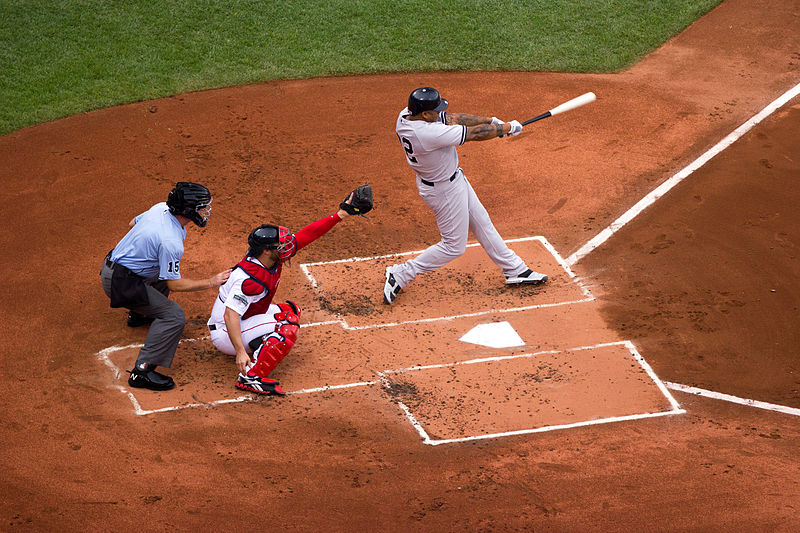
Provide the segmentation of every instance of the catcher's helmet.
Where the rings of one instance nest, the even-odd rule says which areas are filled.
[[[168,195],[167,204],[171,214],[188,218],[198,226],[203,228],[207,225],[211,210],[212,197],[208,189],[204,186],[196,183],[188,182],[178,182],[175,187]]]
[[[423,87],[414,90],[409,97],[408,108],[412,115],[416,115],[427,110],[444,111],[448,106],[448,102],[440,96],[439,92],[435,89],[430,87]]]
[[[257,256],[265,250],[272,249],[277,250],[281,261],[287,261],[296,253],[296,239],[287,228],[274,225],[263,224],[252,230],[248,237],[248,243],[249,247],[247,255],[252,257]]]

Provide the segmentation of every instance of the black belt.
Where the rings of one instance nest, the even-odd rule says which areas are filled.
[[[110,268],[113,269],[115,265],[115,263],[110,260],[110,252],[105,258],[105,265]]]
[[[215,331],[217,329],[216,325],[212,325],[214,324],[208,326],[208,327],[210,331]]]
[[[435,184],[435,182],[431,182],[424,179],[420,178],[420,181],[425,185],[433,187]],[[449,179],[450,182],[454,181],[457,176],[458,172],[458,169]]]

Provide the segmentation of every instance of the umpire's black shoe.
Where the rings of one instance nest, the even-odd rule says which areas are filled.
[[[151,324],[155,319],[151,317],[147,317],[133,311],[130,311],[128,315],[127,322],[127,326],[133,328],[139,327]]]
[[[130,372],[128,383],[131,387],[144,388],[157,391],[169,390],[175,386],[174,380],[170,377],[155,371],[156,365],[142,364],[136,366]]]

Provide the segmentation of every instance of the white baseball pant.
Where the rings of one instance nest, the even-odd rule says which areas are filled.
[[[434,213],[441,237],[439,242],[429,247],[418,256],[401,264],[392,266],[390,271],[400,286],[405,287],[419,274],[436,270],[461,255],[465,252],[469,231],[471,230],[492,261],[500,267],[506,277],[518,275],[528,268],[519,256],[508,248],[494,226],[488,214],[460,168],[454,180],[438,182],[433,186],[426,185],[417,178],[418,191],[423,200]]]
[[[275,326],[279,322],[275,320],[274,315],[281,312],[280,306],[271,303],[266,313],[255,315],[241,320],[242,338],[247,352],[252,354],[252,350],[248,344],[255,338],[260,338],[275,331]],[[220,351],[228,355],[235,355],[236,352],[228,334],[225,324],[215,324],[215,329],[210,332],[211,340],[215,347]]]

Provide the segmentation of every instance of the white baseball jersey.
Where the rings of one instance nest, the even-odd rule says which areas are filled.
[[[460,125],[446,125],[446,112],[440,112],[437,122],[428,122],[421,120],[408,120],[404,117],[410,116],[410,111],[406,107],[398,116],[396,124],[396,132],[406,153],[407,161],[419,177],[430,182],[437,182],[447,180],[458,170],[459,162],[456,146],[462,145],[466,138],[466,126]]]
[[[213,306],[211,315],[208,321],[208,325],[216,324],[219,325],[224,325],[224,313],[226,308],[230,308],[238,314],[243,315],[250,305],[259,301],[265,296],[263,292],[252,296],[245,294],[242,286],[245,281],[250,279],[246,271],[240,268],[234,268],[230,275],[229,279],[224,284],[220,286],[218,296]],[[249,258],[249,260],[264,267],[256,258]]]
[[[418,177],[417,188],[422,199],[434,213],[442,239],[419,255],[401,264],[390,266],[389,270],[400,287],[405,287],[420,274],[438,269],[465,252],[469,230],[472,230],[479,243],[507,277],[523,272],[527,268],[521,258],[508,248],[492,223],[490,217],[458,165],[459,161],[456,147],[465,142],[467,129],[464,125],[446,125],[446,112],[440,112],[437,122],[406,120],[410,113],[406,107],[397,117],[396,132],[406,153],[407,160]]]
[[[252,296],[245,294],[242,284],[250,278],[242,268],[235,268],[231,274],[227,282],[220,287],[218,296],[215,301],[208,324],[210,330],[212,343],[222,352],[229,355],[235,355],[235,349],[230,339],[224,319],[225,310],[229,308],[236,312],[241,317],[250,306],[266,297],[264,292]],[[274,331],[277,322],[274,318],[274,314],[280,312],[280,307],[272,303],[265,313],[252,316],[241,320],[241,334],[246,350],[251,353],[250,341],[268,334]],[[249,258],[249,260],[262,265],[257,259]]]

